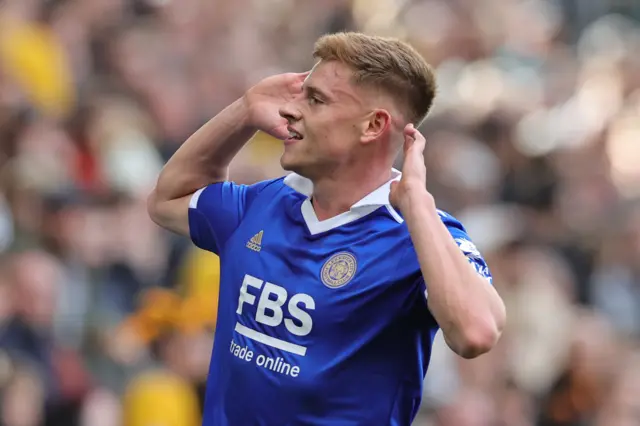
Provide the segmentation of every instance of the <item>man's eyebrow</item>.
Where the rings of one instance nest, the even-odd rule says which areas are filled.
[[[331,100],[332,98],[327,94],[318,88],[309,84],[305,83],[303,87],[305,91],[308,95],[317,95],[322,98],[327,100]]]

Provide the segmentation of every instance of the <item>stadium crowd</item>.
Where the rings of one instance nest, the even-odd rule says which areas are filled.
[[[437,339],[417,426],[631,426],[640,424],[640,56],[640,3],[632,0],[321,0],[0,0],[0,426],[198,426],[213,335],[219,270],[217,257],[158,229],[147,216],[144,201],[163,164],[191,132],[261,78],[274,73],[310,69],[312,43],[323,33],[346,29],[399,37],[410,41],[436,68],[440,88],[434,109],[421,129],[427,138],[428,185],[442,209],[459,217],[486,257],[508,310],[508,325],[496,350],[471,362],[457,358]],[[280,175],[280,142],[259,133],[232,164],[231,179],[245,184]]]

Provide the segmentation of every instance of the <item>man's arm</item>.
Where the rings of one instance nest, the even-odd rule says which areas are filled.
[[[506,320],[505,307],[500,297],[490,282],[479,274],[464,255],[440,218],[433,198],[426,188],[426,172],[423,155],[425,143],[424,137],[411,125],[405,131],[405,160],[402,179],[392,185],[391,201],[400,208],[406,222],[416,252],[423,276],[428,286],[428,295],[427,302],[430,310],[443,332],[445,340],[452,350],[464,358],[474,358],[490,350],[496,343],[500,336]]]
[[[418,192],[413,195],[408,208],[403,212],[420,265],[424,279],[428,284],[428,307],[441,328],[446,342],[454,352],[465,358],[473,358],[487,352],[497,343],[506,319],[505,307],[499,295],[489,281],[478,273],[460,249],[439,216],[432,196],[425,189],[422,194]]]
[[[308,73],[285,73],[266,78],[247,91],[245,95],[229,106],[204,125],[183,144],[166,164],[161,173],[154,189],[148,198],[148,212],[153,221],[165,228],[186,236],[190,235],[188,215],[190,200],[195,192],[210,184],[225,181],[228,176],[228,167],[232,159],[254,134],[258,130],[262,130],[275,137],[282,139],[288,137],[287,120],[279,115],[279,111],[282,105],[299,95],[302,91],[302,84]]]
[[[183,144],[165,165],[154,189],[148,197],[147,207],[151,219],[160,226],[182,235],[189,237],[188,208],[191,197],[198,190],[212,183],[226,181],[228,174],[228,166],[233,158],[257,130],[249,125],[249,112],[245,99],[241,98],[229,106],[204,125]]]

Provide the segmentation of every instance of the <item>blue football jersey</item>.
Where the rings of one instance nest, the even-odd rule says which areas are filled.
[[[290,426],[311,425],[370,426],[409,425],[416,415],[421,399],[423,381],[429,361],[433,338],[439,327],[427,307],[428,293],[408,231],[401,216],[389,203],[390,182],[362,199],[347,212],[324,221],[317,220],[310,199],[312,183],[295,173],[284,177],[247,186],[228,182],[212,184],[193,194],[189,210],[189,223],[192,240],[197,246],[220,255],[221,271],[218,315],[203,418],[203,426]],[[461,249],[480,273],[491,279],[487,266],[459,222],[445,212],[441,217]]]

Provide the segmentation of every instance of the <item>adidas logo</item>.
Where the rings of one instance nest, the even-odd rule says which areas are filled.
[[[261,248],[262,239],[263,235],[263,231],[262,230],[256,234],[247,242],[246,247],[257,252],[260,252]]]

